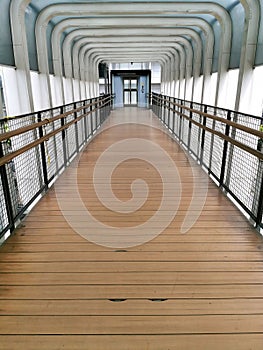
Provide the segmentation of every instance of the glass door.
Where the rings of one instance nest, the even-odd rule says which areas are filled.
[[[136,107],[138,100],[138,87],[137,89],[138,82],[137,84],[137,79],[134,79],[124,78],[124,105],[135,105]]]

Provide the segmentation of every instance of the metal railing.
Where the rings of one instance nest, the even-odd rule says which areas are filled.
[[[45,193],[54,181],[72,161],[78,153],[110,114],[113,98],[112,94],[72,103],[62,106],[29,114],[13,117],[6,117],[0,120],[0,240],[7,233],[12,232],[25,214],[27,210],[39,197]]]
[[[174,136],[177,140],[207,172],[223,191],[242,208],[243,212],[247,214],[251,223],[259,230],[263,227],[262,217],[263,205],[263,134],[261,125],[263,124],[262,118],[212,106],[196,103],[154,93],[150,95],[150,102],[153,111]]]

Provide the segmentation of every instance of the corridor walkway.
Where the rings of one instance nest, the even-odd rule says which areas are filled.
[[[263,346],[263,241],[249,225],[240,213],[207,177],[205,173],[189,159],[149,110],[132,107],[114,110],[100,132],[66,171],[43,199],[39,202],[13,235],[0,249],[0,349],[52,350],[56,349],[79,350],[144,350],[148,349],[157,350],[212,350],[261,350]],[[80,198],[84,205],[79,207]]]

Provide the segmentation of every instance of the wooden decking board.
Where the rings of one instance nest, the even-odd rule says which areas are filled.
[[[61,273],[6,273],[0,274],[0,285],[17,285],[21,286],[26,285],[49,285],[53,284],[60,285],[70,285],[74,284],[79,285],[144,285],[163,285],[161,284],[172,285],[206,285],[249,284],[256,284],[263,285],[263,276],[262,272],[208,272],[194,272],[190,271],[178,272],[171,271],[167,272],[141,272],[136,272],[81,272],[77,272],[69,274],[67,272]]]
[[[2,321],[1,332],[3,335],[14,334],[82,334],[98,335],[101,334],[136,334],[140,335],[155,334],[223,334],[262,333],[263,325],[263,315],[207,315],[203,316],[199,315],[183,316],[111,316],[56,316],[44,316],[40,317],[36,316],[1,316]]]
[[[2,349],[10,349],[10,344],[12,344],[12,350],[19,350],[23,349],[32,350],[48,350],[52,349],[75,350],[105,350],[105,344],[107,344],[107,350],[128,350],[141,349],[158,350],[162,349],[177,350],[187,350],[191,349],[202,350],[222,350],[222,345],[224,350],[262,350],[263,337],[262,334],[246,334],[218,335],[214,334],[212,335],[145,335],[141,336],[135,335],[121,335],[117,336],[111,335],[90,336],[76,335],[49,335],[45,336],[41,335],[31,336],[33,335],[17,336],[0,336],[0,342],[2,345]]]
[[[229,252],[233,251],[246,252],[254,252],[255,248],[255,244],[251,243],[240,242],[232,243],[218,243],[220,242],[212,243],[201,242],[189,243],[179,243],[169,242],[169,246],[166,242],[162,243],[156,242],[151,242],[153,243],[148,243],[147,247],[143,248],[139,246],[126,249],[130,252],[132,251],[137,252],[141,251],[156,252],[162,252],[164,249],[168,252],[193,252],[198,251]],[[42,244],[35,243],[31,244],[29,243],[20,243],[10,244],[3,248],[3,252],[8,252],[8,251],[17,253],[22,252],[52,252],[50,251],[59,252],[84,252],[88,251],[92,252],[97,251],[102,252],[110,249],[102,246],[94,246],[94,244],[89,244],[83,245],[83,243],[72,243],[40,243]],[[258,244],[257,249],[262,252],[263,249],[262,244]]]
[[[255,252],[234,251],[230,252],[199,252],[181,252],[164,252],[166,251],[154,252],[150,251],[145,254],[142,252],[127,251],[127,252],[106,251],[100,252],[89,251],[85,252],[37,252],[25,253],[9,252],[0,254],[0,260],[7,262],[43,262],[48,260],[53,262],[66,261],[102,261],[106,262],[115,261],[142,261],[140,262],[149,261],[190,261],[194,262],[205,261],[245,261],[262,262],[262,252],[255,248]]]
[[[65,262],[52,262],[46,261],[44,262],[24,262],[23,264],[10,262],[6,263],[0,263],[0,267],[1,273],[62,273],[89,272],[113,272],[117,273],[122,272],[142,272],[142,261],[130,262],[125,262],[125,264],[121,261],[118,262],[112,261],[106,264],[100,261],[92,262],[75,261]],[[147,262],[143,261],[143,271],[146,272],[202,272],[215,272],[213,271],[229,273],[230,272],[263,272],[263,262],[249,262],[245,261],[239,262],[212,262],[190,262],[186,261],[182,262],[166,262],[162,261],[154,262]]]
[[[147,299],[128,299],[121,302],[115,302],[105,299],[96,299],[74,300],[70,299],[68,300],[13,300],[9,302],[5,300],[0,300],[0,315],[11,316],[11,315],[28,316],[41,316],[64,315],[68,316],[73,315],[77,316],[82,315],[87,316],[91,315],[96,316],[153,316],[171,315],[175,316],[190,315],[251,315],[263,314],[263,306],[262,299],[235,299],[234,301],[230,299],[170,299],[159,302],[155,302]]]
[[[112,127],[101,133],[91,142],[79,158],[78,181],[81,197],[86,206],[97,219],[112,226],[127,227],[139,224],[155,214],[163,192],[160,177],[145,161],[136,158],[126,161],[113,171],[112,190],[117,197],[125,201],[131,198],[130,183],[138,177],[144,177],[149,187],[149,196],[144,205],[134,214],[125,215],[113,213],[102,206],[94,190],[92,176],[95,162],[108,146],[124,139],[137,138],[151,140],[167,151],[176,164],[182,187],[182,196],[176,216],[167,228],[154,239],[143,229],[131,238],[129,243],[133,243],[137,235],[149,235],[149,242],[142,245],[125,248],[109,248],[110,238],[104,240],[106,246],[96,245],[77,234],[68,224],[61,212],[57,200],[58,196],[70,207],[78,221],[78,227],[85,227],[85,221],[74,207],[75,195],[71,193],[72,188],[71,179],[74,165],[66,170],[57,183],[36,206],[15,232],[0,249],[0,350],[55,350],[59,349],[74,350],[128,350],[166,350],[170,349],[179,350],[262,350],[263,343],[263,240],[251,227],[240,213],[209,179],[207,185],[208,191],[203,209],[197,223],[185,234],[180,233],[180,229],[192,198],[193,182],[197,184],[197,198],[201,200],[207,181],[206,175],[196,164],[194,176],[184,153],[176,142],[165,133],[156,118],[151,118],[151,112],[143,109],[130,108],[114,111],[107,124]],[[152,226],[162,228],[167,218],[167,214],[165,210]],[[94,226],[91,230],[89,237],[94,240],[103,230]],[[101,187],[105,188],[104,170],[101,170],[97,180]],[[136,120],[152,121],[154,127],[135,124]],[[104,169],[110,169],[115,156],[111,155],[104,165]],[[166,166],[165,160],[153,155],[161,168]],[[147,149],[138,152],[138,158],[147,157]],[[171,207],[174,203],[174,198],[168,194],[166,198]],[[113,126],[124,119],[131,124]],[[112,236],[122,238],[121,230]],[[200,209],[197,202],[192,212]],[[173,174],[173,169],[168,168],[166,173]],[[167,186],[172,189],[172,182]]]
[[[30,300],[35,299],[64,299],[92,299],[96,298],[103,299],[150,299],[154,298],[161,299],[215,299],[256,298],[263,299],[263,284],[242,284],[192,285],[176,285],[172,284],[152,285],[143,284],[139,285],[81,285],[58,285],[54,283],[50,285],[24,286],[0,286],[0,299],[6,300],[19,299],[26,299]]]

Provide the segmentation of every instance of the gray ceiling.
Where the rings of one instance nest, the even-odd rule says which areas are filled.
[[[94,1],[44,0],[1,0],[0,7],[0,63],[13,66],[17,65],[18,55],[15,59],[13,47],[18,39],[12,37],[10,25],[10,2],[21,3],[20,14],[25,24],[29,63],[32,70],[40,70],[42,52],[37,47],[43,46],[43,52],[46,51],[50,74],[54,72],[54,48],[52,51],[51,37],[60,25],[62,29],[57,36],[58,40],[54,42],[58,49],[62,66],[62,72],[65,72],[65,63],[61,56],[64,49],[71,58],[69,62],[73,63],[74,49],[82,50],[86,47],[101,61],[128,61],[143,60],[147,54],[152,61],[156,55],[156,61],[167,58],[173,49],[180,53],[181,47],[188,56],[191,48],[193,52],[193,65],[198,53],[198,45],[201,52],[201,70],[205,70],[208,55],[212,56],[212,71],[218,71],[227,47],[229,46],[229,54],[226,59],[228,68],[239,68],[242,46],[247,50],[251,49],[252,65],[263,65],[263,16],[256,16],[258,20],[248,18],[255,11],[261,13],[263,6],[262,1],[257,0],[185,1],[113,1],[98,0]],[[254,42],[250,43],[249,35],[254,36]],[[19,25],[13,19],[13,27]],[[141,44],[136,46],[136,42],[141,42]],[[128,41],[134,42],[131,46]]]

